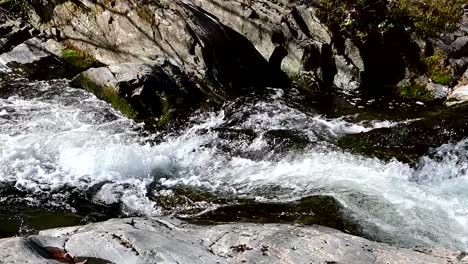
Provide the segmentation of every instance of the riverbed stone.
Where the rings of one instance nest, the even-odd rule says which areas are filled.
[[[265,224],[239,223],[212,225],[195,225],[172,218],[162,217],[160,218],[139,218],[113,219],[100,223],[41,231],[37,236],[9,238],[0,240],[0,263],[6,264],[27,263],[59,263],[56,256],[64,256],[53,252],[66,252],[76,262],[88,260],[88,263],[113,263],[118,264],[161,263],[338,263],[363,264],[368,263],[417,264],[468,263],[465,253],[441,249],[427,249],[423,248],[407,249],[374,242],[322,226],[306,226],[282,224]]]
[[[409,123],[402,123],[392,127],[374,129],[368,132],[363,133],[346,135],[337,140],[338,147],[368,156],[373,156],[385,160],[390,160],[394,158],[400,161],[415,165],[420,157],[431,150],[449,142],[458,141],[468,136],[468,118],[464,113],[468,110],[468,105],[464,104],[454,108],[448,108]]]

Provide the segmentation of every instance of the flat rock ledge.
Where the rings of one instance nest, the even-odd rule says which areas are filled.
[[[468,263],[467,253],[441,249],[407,249],[374,242],[329,228],[320,226],[306,226],[279,224],[260,224],[240,223],[213,225],[196,225],[172,218],[128,218],[109,220],[105,222],[76,227],[70,227],[41,231],[39,235],[0,239],[0,263],[84,263],[88,264],[105,263],[127,264],[140,263],[321,263],[354,263],[358,264],[369,263],[410,263],[414,264],[447,263]]]

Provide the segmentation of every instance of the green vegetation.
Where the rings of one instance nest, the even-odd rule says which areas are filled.
[[[455,30],[462,16],[462,6],[468,2],[465,0],[399,0],[397,1],[391,1],[390,8],[389,8],[391,16],[405,25],[410,27],[419,35],[425,37],[434,37],[442,31],[451,31]]]
[[[402,98],[406,100],[420,101],[425,102],[430,102],[434,100],[433,96],[432,95],[425,87],[415,84],[408,84],[410,85],[405,85],[398,88],[397,89],[397,95]]]
[[[447,60],[447,56],[442,52],[438,50],[433,56],[427,57],[424,61],[429,75],[432,79],[434,83],[443,84],[441,85],[451,86],[455,84],[455,80],[451,73],[450,69],[444,65],[446,60]]]
[[[384,33],[387,31],[396,29],[403,30],[408,30],[416,33],[423,38],[432,37],[445,30],[452,31],[456,29],[457,24],[462,17],[462,6],[467,0],[360,0],[320,0],[320,7],[317,13],[319,17],[333,32],[342,34],[364,44],[373,33]]]
[[[116,109],[118,110],[124,115],[129,118],[134,119],[138,116],[136,112],[125,99],[118,95],[117,91],[112,87],[106,85],[106,86],[103,87],[103,99],[110,104]]]
[[[94,82],[87,78],[81,75],[81,84],[87,91],[94,93],[98,97],[104,100],[113,106],[117,110],[121,112],[124,115],[129,118],[135,119],[137,117],[137,113],[130,105],[126,100],[119,96],[117,92],[114,88],[107,85],[103,87],[97,86]]]
[[[81,52],[77,50],[68,48],[63,51],[62,56],[62,60],[63,62],[68,64],[71,66],[80,70],[84,70],[90,68],[95,62],[95,60],[93,56],[83,52]]]
[[[1,7],[14,14],[24,17],[28,17],[31,10],[35,10],[38,15],[44,20],[44,15],[50,15],[51,11],[56,6],[57,6],[62,4],[70,0],[48,0],[44,1],[32,0],[0,0],[0,7]]]
[[[160,128],[165,127],[172,118],[173,116],[174,109],[172,109],[168,99],[163,95],[160,96],[160,100],[162,107],[162,115],[159,120],[157,126]]]
[[[318,92],[321,90],[320,89],[317,83],[313,78],[314,77],[309,76],[299,73],[291,73],[293,74],[288,74],[288,75],[292,81],[296,84],[299,89],[309,94],[313,94]]]
[[[379,30],[379,26],[386,28],[393,27],[392,22],[387,21],[387,0],[381,0],[320,0],[320,7],[317,11],[317,14],[321,21],[327,25],[334,34],[342,34],[350,38],[355,42],[365,43],[370,34]]]

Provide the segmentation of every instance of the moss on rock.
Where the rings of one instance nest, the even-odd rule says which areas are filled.
[[[398,97],[403,98],[401,99],[416,101],[429,102],[434,101],[434,98],[432,94],[423,86],[415,84],[409,84],[397,88],[397,93]]]
[[[445,62],[447,59],[447,55],[441,51],[438,51],[433,55],[424,59],[425,66],[427,71],[429,75],[432,79],[434,83],[440,84],[448,86],[453,86],[455,83],[455,79],[452,75],[450,68],[445,66]]]
[[[90,68],[95,62],[95,61],[94,57],[90,55],[83,52],[78,51],[78,50],[68,48],[63,51],[62,56],[61,58],[64,63],[69,64],[69,65],[78,69],[83,70]]]
[[[117,110],[127,117],[133,119],[137,118],[137,113],[126,100],[119,95],[115,88],[109,85],[105,85],[102,87],[98,85],[88,78],[82,75],[79,79],[80,85],[88,91],[93,93],[99,98],[105,101],[110,104]]]
[[[116,109],[118,110],[124,115],[129,118],[133,119],[137,118],[137,113],[125,99],[121,97],[113,87],[107,85],[103,87],[103,99],[110,104]]]

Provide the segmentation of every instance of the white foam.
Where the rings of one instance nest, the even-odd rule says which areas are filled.
[[[122,203],[125,212],[153,215],[160,213],[158,206],[146,197],[146,186],[155,179],[167,187],[183,184],[265,201],[289,201],[316,194],[334,195],[362,223],[366,223],[367,232],[375,235],[381,239],[413,245],[424,243],[468,250],[468,190],[466,157],[461,154],[466,147],[466,142],[443,146],[439,149],[442,159],[422,158],[420,169],[416,170],[396,161],[386,162],[321,147],[310,147],[300,153],[280,154],[274,159],[251,159],[224,151],[216,143],[227,145],[239,151],[261,150],[267,145],[261,136],[268,130],[285,129],[304,132],[311,139],[319,140],[317,134],[331,139],[343,134],[364,132],[374,128],[394,126],[396,122],[380,121],[353,124],[345,118],[328,119],[313,113],[304,113],[289,106],[280,100],[284,95],[277,91],[272,102],[258,102],[243,105],[247,117],[233,126],[239,129],[252,129],[258,137],[251,141],[234,140],[230,142],[222,141],[214,129],[226,124],[230,121],[224,111],[192,117],[193,125],[179,134],[166,137],[164,142],[156,145],[144,144],[133,129],[137,125],[118,114],[107,105],[84,92],[64,87],[57,95],[26,99],[18,96],[0,100],[0,147],[0,181],[16,181],[16,186],[37,192],[60,188],[65,185],[84,187],[108,180],[93,198],[98,203]],[[39,90],[46,91],[52,88],[44,84]]]

